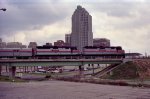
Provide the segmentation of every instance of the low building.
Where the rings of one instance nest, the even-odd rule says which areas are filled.
[[[0,44],[0,48],[6,48],[6,42],[1,42]]]
[[[105,38],[96,38],[94,39],[93,40],[93,46],[97,46],[110,47],[110,40]]]
[[[4,42],[3,43],[2,38],[0,38],[0,48],[6,48],[6,42]]]
[[[6,46],[8,48],[26,48],[26,45],[22,45],[22,43],[18,42],[8,42]]]
[[[129,59],[136,58],[141,58],[142,54],[140,53],[125,53],[125,58],[131,58]]]
[[[2,38],[0,38],[0,43],[2,43]]]
[[[43,45],[44,46],[53,46],[52,43],[45,43],[47,44]]]
[[[28,48],[36,48],[37,47],[37,43],[35,42],[30,42],[28,46]]]
[[[59,47],[64,46],[66,45],[64,41],[62,40],[56,40],[58,41],[54,42],[54,46],[61,46]]]

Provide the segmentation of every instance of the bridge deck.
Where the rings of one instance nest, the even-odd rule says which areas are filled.
[[[123,59],[0,59],[0,62],[25,62],[32,61],[30,62],[35,61],[115,61],[119,60],[119,61]]]
[[[78,66],[88,64],[110,64],[121,63],[124,61],[121,59],[0,59],[0,65],[15,66]]]

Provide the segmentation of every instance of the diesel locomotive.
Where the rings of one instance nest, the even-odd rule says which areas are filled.
[[[0,48],[0,58],[9,58],[26,59],[54,59],[61,58],[66,59],[70,59],[87,58],[85,59],[94,58],[124,58],[125,56],[125,51],[119,46],[104,47],[100,46],[101,47],[91,46],[87,46],[83,48],[82,52],[80,51],[75,47],[61,46],[63,47],[53,46],[38,46],[35,48]]]

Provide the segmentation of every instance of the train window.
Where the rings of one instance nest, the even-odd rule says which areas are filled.
[[[12,50],[15,52],[19,52],[19,50]]]

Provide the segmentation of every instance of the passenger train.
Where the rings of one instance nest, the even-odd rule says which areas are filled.
[[[124,58],[125,56],[125,52],[120,46],[114,47],[105,47],[87,46],[83,48],[82,52],[81,52],[75,47],[68,47],[48,46],[38,46],[35,48],[0,48],[0,58],[9,58],[26,59],[55,59],[59,58],[70,59],[87,58],[85,59],[94,58]]]

